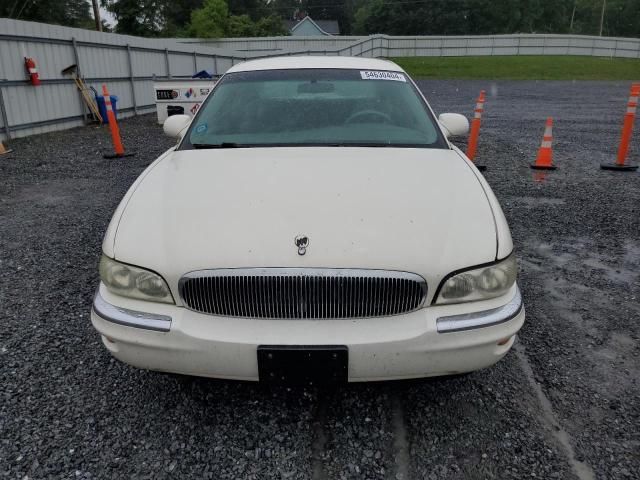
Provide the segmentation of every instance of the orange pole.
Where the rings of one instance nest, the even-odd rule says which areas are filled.
[[[640,84],[632,84],[631,91],[627,106],[627,110],[624,119],[622,133],[617,158],[616,164],[620,166],[625,166],[626,159],[632,134],[636,111],[638,102],[638,98],[640,95]]]
[[[124,148],[121,141],[119,129],[112,107],[109,93],[106,84],[103,84],[102,89],[103,89],[103,93],[108,121],[113,143],[116,156],[124,156]]]
[[[482,90],[477,100],[471,127],[470,135],[466,155],[473,162],[476,155],[482,114],[484,109],[485,95],[485,91]]]

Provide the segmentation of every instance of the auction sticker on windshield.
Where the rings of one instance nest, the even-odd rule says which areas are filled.
[[[381,71],[360,71],[361,78],[367,80],[388,80],[406,82],[406,78],[403,74],[395,72]]]

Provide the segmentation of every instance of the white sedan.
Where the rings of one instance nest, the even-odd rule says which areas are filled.
[[[178,139],[177,145],[160,156],[137,179],[119,205],[103,240],[100,279],[90,319],[115,358],[140,368],[191,375],[281,383],[315,383],[399,379],[463,373],[493,365],[510,349],[526,317],[516,279],[517,269],[508,225],[492,190],[474,166],[447,138],[468,132],[468,120],[459,114],[442,114],[438,119],[412,80],[399,66],[386,60],[342,57],[287,57],[251,61],[234,66],[220,80],[195,117],[173,116],[165,120],[164,131]]]

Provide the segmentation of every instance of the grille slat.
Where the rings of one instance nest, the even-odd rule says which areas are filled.
[[[208,284],[209,278],[203,278],[201,282],[204,286],[203,291],[203,303],[205,307],[205,308],[209,309],[211,308],[210,303],[210,294],[211,290],[209,288]]]
[[[233,293],[232,282],[235,277],[226,277],[222,280],[224,280],[224,293],[225,291],[224,298],[225,298],[227,315],[237,316],[234,310]]]
[[[249,318],[308,319],[335,319],[389,316],[413,311],[421,307],[426,297],[427,287],[423,278],[413,273],[381,270],[347,269],[266,268],[262,269],[222,269],[191,272],[181,279],[179,288],[182,301],[188,308],[205,314]]]

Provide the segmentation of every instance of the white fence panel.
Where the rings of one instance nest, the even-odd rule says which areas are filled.
[[[179,54],[175,53],[169,53],[169,64],[171,67],[171,76],[179,76],[192,75],[195,71],[192,55]]]
[[[155,108],[155,99],[153,87],[154,80],[142,80],[135,83],[135,93],[138,106],[139,109],[144,109]]]
[[[131,57],[134,75],[139,77],[168,76],[165,52],[142,51],[131,49]]]
[[[154,106],[153,79],[193,75],[194,71],[206,70],[215,74],[222,74],[233,65],[248,58],[298,54],[378,57],[427,56],[550,55],[587,55],[611,57],[640,58],[640,39],[560,35],[534,35],[530,34],[481,36],[393,37],[382,35],[363,37],[281,37],[202,40],[198,39],[149,39],[0,18],[0,114],[0,138],[28,135],[82,124],[86,109],[71,78],[60,73],[64,68],[76,63],[89,84],[101,92],[101,84],[106,82],[112,94],[118,96],[118,110],[122,116],[148,111]],[[24,56],[34,57],[43,85],[35,87],[28,83],[24,65]]]
[[[98,49],[93,47],[79,46],[78,51],[79,63],[83,75],[92,78],[129,77],[127,54],[127,50],[120,48],[106,48]]]

